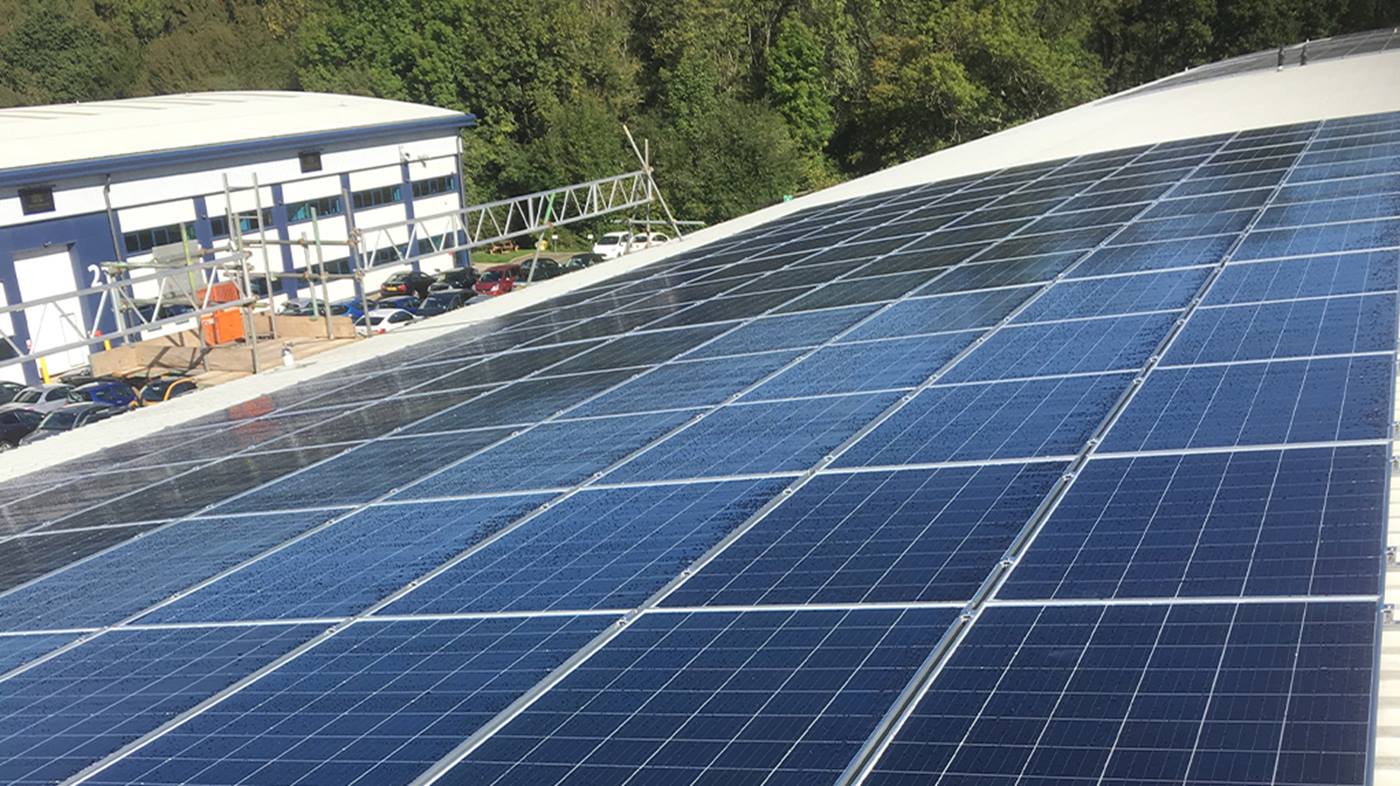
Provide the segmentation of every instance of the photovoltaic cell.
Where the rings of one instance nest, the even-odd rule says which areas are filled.
[[[1007,327],[997,332],[940,379],[944,383],[983,381],[1063,374],[1099,372],[1141,368],[1168,332],[1177,316],[1174,312],[1142,315],[1123,316]]]
[[[671,412],[547,423],[523,433],[498,446],[459,463],[394,495],[394,500],[420,499],[476,493],[563,487],[579,483],[695,416],[693,412]]]
[[[321,631],[324,626],[264,626],[111,631],[0,683],[0,780],[16,786],[58,783],[279,657]]]
[[[1076,480],[997,595],[1002,598],[1214,597],[1363,595],[1379,593],[1385,517],[1386,453],[1384,447],[1359,447],[1160,456],[1092,461]]]
[[[1166,365],[1180,365],[1336,354],[1393,351],[1396,344],[1396,300],[1394,294],[1382,294],[1201,309],[1195,312],[1163,361]]]
[[[414,505],[376,506],[363,510],[294,544],[266,556],[142,618],[142,622],[183,622],[340,617],[356,614],[487,537],[550,498],[546,495],[522,495]]]
[[[1063,282],[1057,283],[1015,318],[1018,323],[1057,320],[1079,317],[1104,316],[1146,311],[1179,309],[1185,307],[1208,277],[1210,271],[1204,267],[1196,269]]]
[[[666,606],[942,601],[968,599],[981,584],[1063,471],[1063,463],[1033,464],[819,475],[773,510],[665,599]]]
[[[1227,265],[1202,303],[1212,305],[1389,291],[1397,288],[1397,254],[1389,252],[1363,252],[1356,254],[1320,256],[1260,263]]]
[[[978,331],[964,332],[847,344],[835,344],[817,351],[745,395],[748,400],[767,399],[880,390],[916,386],[951,360],[977,337]]]
[[[1015,782],[1070,783],[1090,778],[1107,785],[1285,783],[1361,784],[1367,781],[1370,703],[1377,614],[1374,604],[1279,603],[1246,605],[990,608],[978,619],[865,782],[874,786]]]
[[[299,513],[235,518],[197,519],[178,523],[133,540],[29,586],[0,597],[0,626],[9,631],[110,625],[196,583],[280,543],[331,518],[334,513]]]
[[[991,327],[1000,321],[1035,292],[1035,287],[1015,287],[948,296],[911,298],[893,305],[865,324],[858,327],[844,338],[850,340],[883,339]]]
[[[1019,457],[1043,457],[1075,454],[1131,381],[1132,374],[1105,375],[935,387],[927,389],[837,459],[834,467],[875,466]]]
[[[94,784],[203,784],[223,786],[246,784],[390,786],[407,784],[600,632],[613,619],[603,616],[401,621],[356,623],[88,781]]]
[[[568,499],[487,546],[387,607],[385,614],[433,614],[442,613],[627,608],[638,606],[779,492],[786,483],[780,479],[587,490]]]
[[[771,352],[709,360],[675,363],[659,367],[571,411],[570,416],[585,417],[688,407],[713,406],[786,365],[800,355],[797,351],[784,350]]]
[[[952,619],[955,611],[943,609],[645,614],[444,776],[438,783],[490,786],[584,783],[601,786],[661,778],[671,784],[734,783],[803,784],[834,781]]]
[[[136,525],[54,532],[30,537],[18,537],[0,543],[0,591],[8,590],[45,575],[68,564],[119,544],[143,532],[151,530],[163,524],[163,522]]]
[[[626,463],[607,476],[609,482],[633,482],[772,472],[795,472],[807,469],[886,409],[898,397],[896,393],[833,396],[820,398],[726,406]]]
[[[43,633],[0,637],[0,674],[4,674],[77,639],[79,634],[67,633]]]
[[[1081,256],[1082,252],[1064,252],[1024,258],[1000,261],[994,264],[973,264],[953,268],[919,292],[923,295],[941,294],[999,287],[1007,287],[1047,281],[1067,269]]]
[[[1359,356],[1325,359],[1159,369],[1153,372],[1105,439],[1102,450],[1107,452],[1386,438],[1392,413],[1389,407],[1393,357]]]
[[[212,513],[221,514],[294,509],[315,506],[357,504],[370,501],[443,465],[459,459],[509,436],[511,429],[494,428],[405,438],[379,440],[348,451],[324,463],[271,484],[248,495],[217,506]]]
[[[790,315],[761,318],[729,334],[695,350],[688,358],[704,358],[814,346],[823,343],[872,313],[879,307],[871,305],[813,311]]]

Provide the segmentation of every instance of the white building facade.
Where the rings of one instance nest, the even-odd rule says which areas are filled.
[[[270,240],[293,241],[313,237],[311,216],[316,211],[328,271],[342,274],[364,269],[364,288],[373,290],[396,269],[407,269],[401,258],[423,255],[410,264],[429,273],[468,262],[465,252],[434,255],[426,251],[460,245],[455,237],[436,243],[418,237],[409,249],[407,225],[388,231],[403,248],[379,250],[364,260],[345,241],[356,231],[457,211],[464,207],[460,131],[475,124],[469,114],[382,99],[309,93],[260,91],[188,94],[70,105],[0,109],[0,306],[60,296],[104,282],[103,262],[147,262],[155,251],[188,238],[204,250],[226,245],[233,229],[248,239],[259,239],[258,204],[262,207],[261,230]],[[70,344],[98,330],[109,334],[142,321],[95,294],[76,296],[0,315],[0,329],[27,355]],[[291,243],[269,245],[267,264],[274,274],[275,299],[314,296],[295,275],[315,265],[315,253]],[[47,370],[57,373],[86,363],[87,349],[44,354]],[[0,378],[33,382],[40,377],[36,361],[0,365]],[[330,283],[331,300],[359,297],[357,281],[344,279]],[[8,342],[0,342],[0,363],[17,355]],[[252,267],[262,269],[262,252],[255,249]],[[155,299],[158,287],[135,294]]]

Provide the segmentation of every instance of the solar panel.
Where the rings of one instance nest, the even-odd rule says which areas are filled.
[[[0,781],[108,783],[841,783],[1365,783],[1374,693],[1395,369],[1400,115],[1271,128],[1046,162],[820,205],[594,285],[157,436],[143,458],[110,451],[5,491],[0,512]]]

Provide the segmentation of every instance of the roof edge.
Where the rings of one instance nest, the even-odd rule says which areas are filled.
[[[389,135],[476,127],[477,117],[467,113],[456,113],[447,116],[245,140],[148,152],[78,160],[0,170],[0,188],[44,183],[84,176],[107,175],[146,168],[175,165],[203,160],[228,158],[249,152],[275,151],[381,137]]]

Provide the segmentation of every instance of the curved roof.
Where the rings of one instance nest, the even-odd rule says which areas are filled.
[[[112,171],[139,166],[175,162],[195,156],[207,157],[211,147],[228,154],[275,145],[322,144],[341,139],[418,129],[467,127],[476,124],[473,115],[423,105],[359,96],[283,91],[243,91],[192,93],[98,102],[0,109],[0,182]]]

